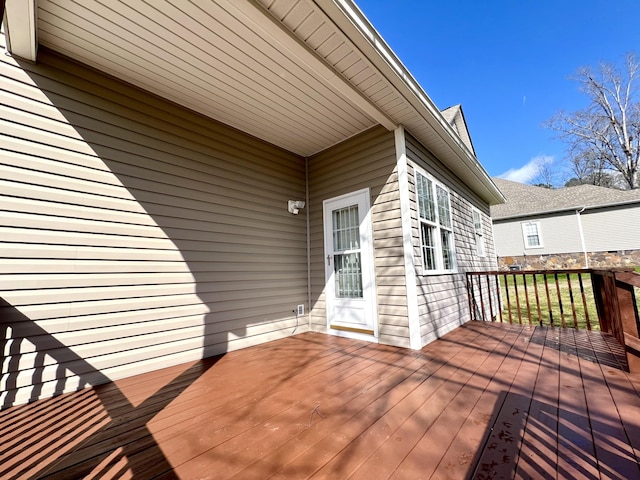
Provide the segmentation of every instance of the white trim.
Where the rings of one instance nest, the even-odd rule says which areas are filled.
[[[336,202],[353,197],[362,197],[364,205],[363,211],[364,213],[361,228],[365,237],[369,240],[368,245],[361,244],[363,286],[365,292],[369,292],[371,296],[367,298],[366,293],[363,297],[366,303],[365,313],[371,320],[373,335],[363,335],[366,337],[379,338],[379,328],[377,310],[377,289],[375,279],[375,269],[373,245],[373,234],[371,208],[371,195],[369,187],[327,199],[323,200],[323,232],[324,254],[331,250],[329,246],[331,240],[328,236],[327,226],[332,224],[327,214],[327,204]],[[329,304],[333,301],[331,289],[325,287],[325,300],[327,312],[326,325],[329,333],[352,338],[361,339],[363,334],[341,330],[331,328],[331,321],[329,309]],[[329,281],[326,263],[325,265],[325,282]],[[365,289],[365,280],[371,284]],[[365,254],[368,265],[364,264]],[[323,254],[323,263],[327,260]]]
[[[418,134],[418,139],[425,145],[431,144],[437,158],[444,159],[450,169],[488,203],[492,204],[503,203],[505,198],[474,154],[455,132],[431,99],[354,2],[353,0],[334,0],[323,3],[322,9],[356,46],[366,59],[373,64],[376,68],[412,108],[425,123],[430,126],[441,141],[426,138],[425,134]],[[405,126],[416,129],[419,125],[408,125],[405,121]]]
[[[472,206],[472,218],[474,238],[476,246],[476,255],[480,258],[486,258],[486,244],[484,236],[484,223],[481,211],[476,208]],[[474,214],[478,213],[477,214],[480,221],[480,231],[479,235],[476,230]]]
[[[394,131],[398,181],[401,216],[404,261],[409,333],[410,346],[413,350],[422,348],[419,317],[416,274],[413,244],[411,210],[409,190],[409,180],[404,127],[400,126]]]
[[[540,225],[540,221],[529,221],[527,222],[521,222],[521,226],[522,230],[524,247],[526,249],[535,249],[544,248],[543,239]],[[539,242],[537,245],[529,245],[528,240],[527,241],[528,236],[526,230],[526,226],[535,224],[536,228],[536,232]]]
[[[490,215],[488,218],[489,220],[491,232],[491,245],[492,251],[493,253],[491,257],[492,261],[492,264],[495,270],[499,269],[498,268],[498,256],[496,250],[497,250],[495,240],[496,239],[494,221],[493,223],[493,219]]]
[[[310,203],[309,186],[309,162],[308,158],[305,158],[305,200],[307,208],[305,212],[306,216],[306,227],[307,259],[307,283],[308,303],[307,307],[308,325],[309,332],[312,330],[312,303],[311,280],[311,246],[310,223],[310,211],[311,207]]]
[[[418,232],[420,239],[420,262],[422,270],[422,275],[427,276],[432,275],[453,274],[458,273],[458,268],[456,246],[454,227],[454,217],[452,209],[450,189],[432,175],[418,167],[414,167],[415,172],[416,198],[416,207],[418,223]],[[432,183],[432,192],[436,217],[436,222],[431,222],[420,217],[420,203],[418,195],[418,175],[421,175]],[[422,223],[432,226],[436,229],[437,234],[435,239],[436,269],[426,269],[424,259],[424,248],[422,236]],[[447,192],[448,199],[451,227],[442,227],[439,218],[439,212],[437,192],[437,187]],[[451,234],[452,262],[452,268],[448,269],[444,268],[443,261],[444,259],[440,234],[441,228],[447,231]]]
[[[589,268],[589,262],[585,239],[584,234],[581,218],[581,213],[586,209],[583,206],[582,209],[576,209],[577,223],[583,252],[585,261],[585,268]]]
[[[7,50],[13,55],[34,62],[36,61],[38,44],[37,35],[37,4],[36,0],[6,0],[5,7],[5,36],[7,44]]]
[[[369,342],[374,343],[379,343],[379,338],[376,334],[375,336],[364,333],[354,332],[339,330],[328,327],[326,332],[331,335],[346,338],[353,340],[357,340]]]

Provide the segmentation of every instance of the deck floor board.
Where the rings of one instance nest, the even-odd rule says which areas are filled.
[[[575,333],[573,330],[560,330],[560,343],[562,347],[560,369],[558,415],[558,462],[557,469],[559,478],[599,478],[592,434],[589,423],[589,412],[577,353]]]
[[[640,478],[640,410],[639,377],[626,372],[623,351],[611,337],[600,333],[471,321],[419,351],[414,351],[309,333],[154,372],[0,411],[0,478],[56,479],[61,478],[238,478],[451,479],[470,478]]]
[[[443,392],[444,387],[455,384],[451,381],[458,370],[452,367],[454,357],[457,362],[466,362],[478,352],[460,348],[454,348],[452,357],[446,364],[438,366],[437,370],[430,371],[427,366],[421,370],[414,387],[405,397],[389,402],[389,409],[367,428],[361,432],[351,441],[316,473],[312,478],[325,478],[332,479],[341,476],[347,476],[364,465],[369,465],[365,461],[371,455],[384,443],[390,440],[397,444],[401,442],[404,447],[410,449],[419,439],[421,434],[414,431],[403,431],[403,427],[408,424],[420,425],[420,432],[427,427],[427,417],[416,418],[418,412],[427,413],[425,406],[428,402],[434,410],[439,410],[438,406],[447,395],[451,396],[451,392]],[[388,469],[393,466],[391,455],[385,457],[384,469]],[[386,475],[378,463],[378,468],[374,475]],[[393,453],[397,456],[401,451],[396,444]],[[365,478],[372,478],[369,474],[365,472]]]
[[[499,348],[495,350],[490,368],[483,367],[479,375],[475,375],[487,382],[473,408],[469,413],[439,462],[434,473],[434,478],[464,478],[471,466],[477,463],[476,459],[481,453],[479,446],[485,445],[488,437],[495,406],[503,393],[511,386],[515,378],[519,366],[526,351],[524,339],[528,338],[530,328],[511,326]]]

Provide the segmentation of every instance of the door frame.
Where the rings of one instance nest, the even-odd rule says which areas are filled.
[[[334,335],[350,338],[378,342],[379,328],[377,314],[377,292],[375,278],[375,271],[370,193],[370,188],[365,188],[327,199],[323,201],[323,233],[324,251],[323,260],[325,276],[325,303],[327,332]],[[348,200],[353,197],[354,202],[362,202],[364,215],[358,213],[362,218],[360,225],[362,278],[363,286],[364,313],[369,320],[372,328],[372,333],[358,329],[353,329],[346,327],[332,326],[331,319],[332,306],[335,301],[333,283],[333,259],[329,268],[327,264],[327,257],[333,250],[332,244],[333,240],[331,227],[332,221],[328,206],[329,204]]]

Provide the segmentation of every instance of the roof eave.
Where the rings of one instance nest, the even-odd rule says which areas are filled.
[[[544,210],[533,212],[499,216],[492,215],[492,219],[496,222],[516,219],[521,218],[526,218],[545,215],[570,212],[592,210],[614,207],[626,206],[636,204],[640,204],[640,199],[634,199],[629,201],[628,201],[594,205],[579,205],[557,209]]]
[[[504,203],[505,198],[475,156],[461,140],[423,89],[355,4],[352,0],[327,0],[320,3],[324,11],[345,33],[354,43],[360,51],[396,89],[429,125],[448,148],[447,156],[449,160],[457,160],[464,165],[465,171],[459,170],[454,172],[481,197],[491,205]]]

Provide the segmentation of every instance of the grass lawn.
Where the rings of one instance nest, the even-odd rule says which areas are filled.
[[[578,328],[585,329],[599,330],[599,325],[590,274],[586,273],[565,274],[509,275],[500,277],[502,314],[502,318],[504,322],[541,324],[547,326],[565,326],[569,328],[575,328],[576,321]]]

